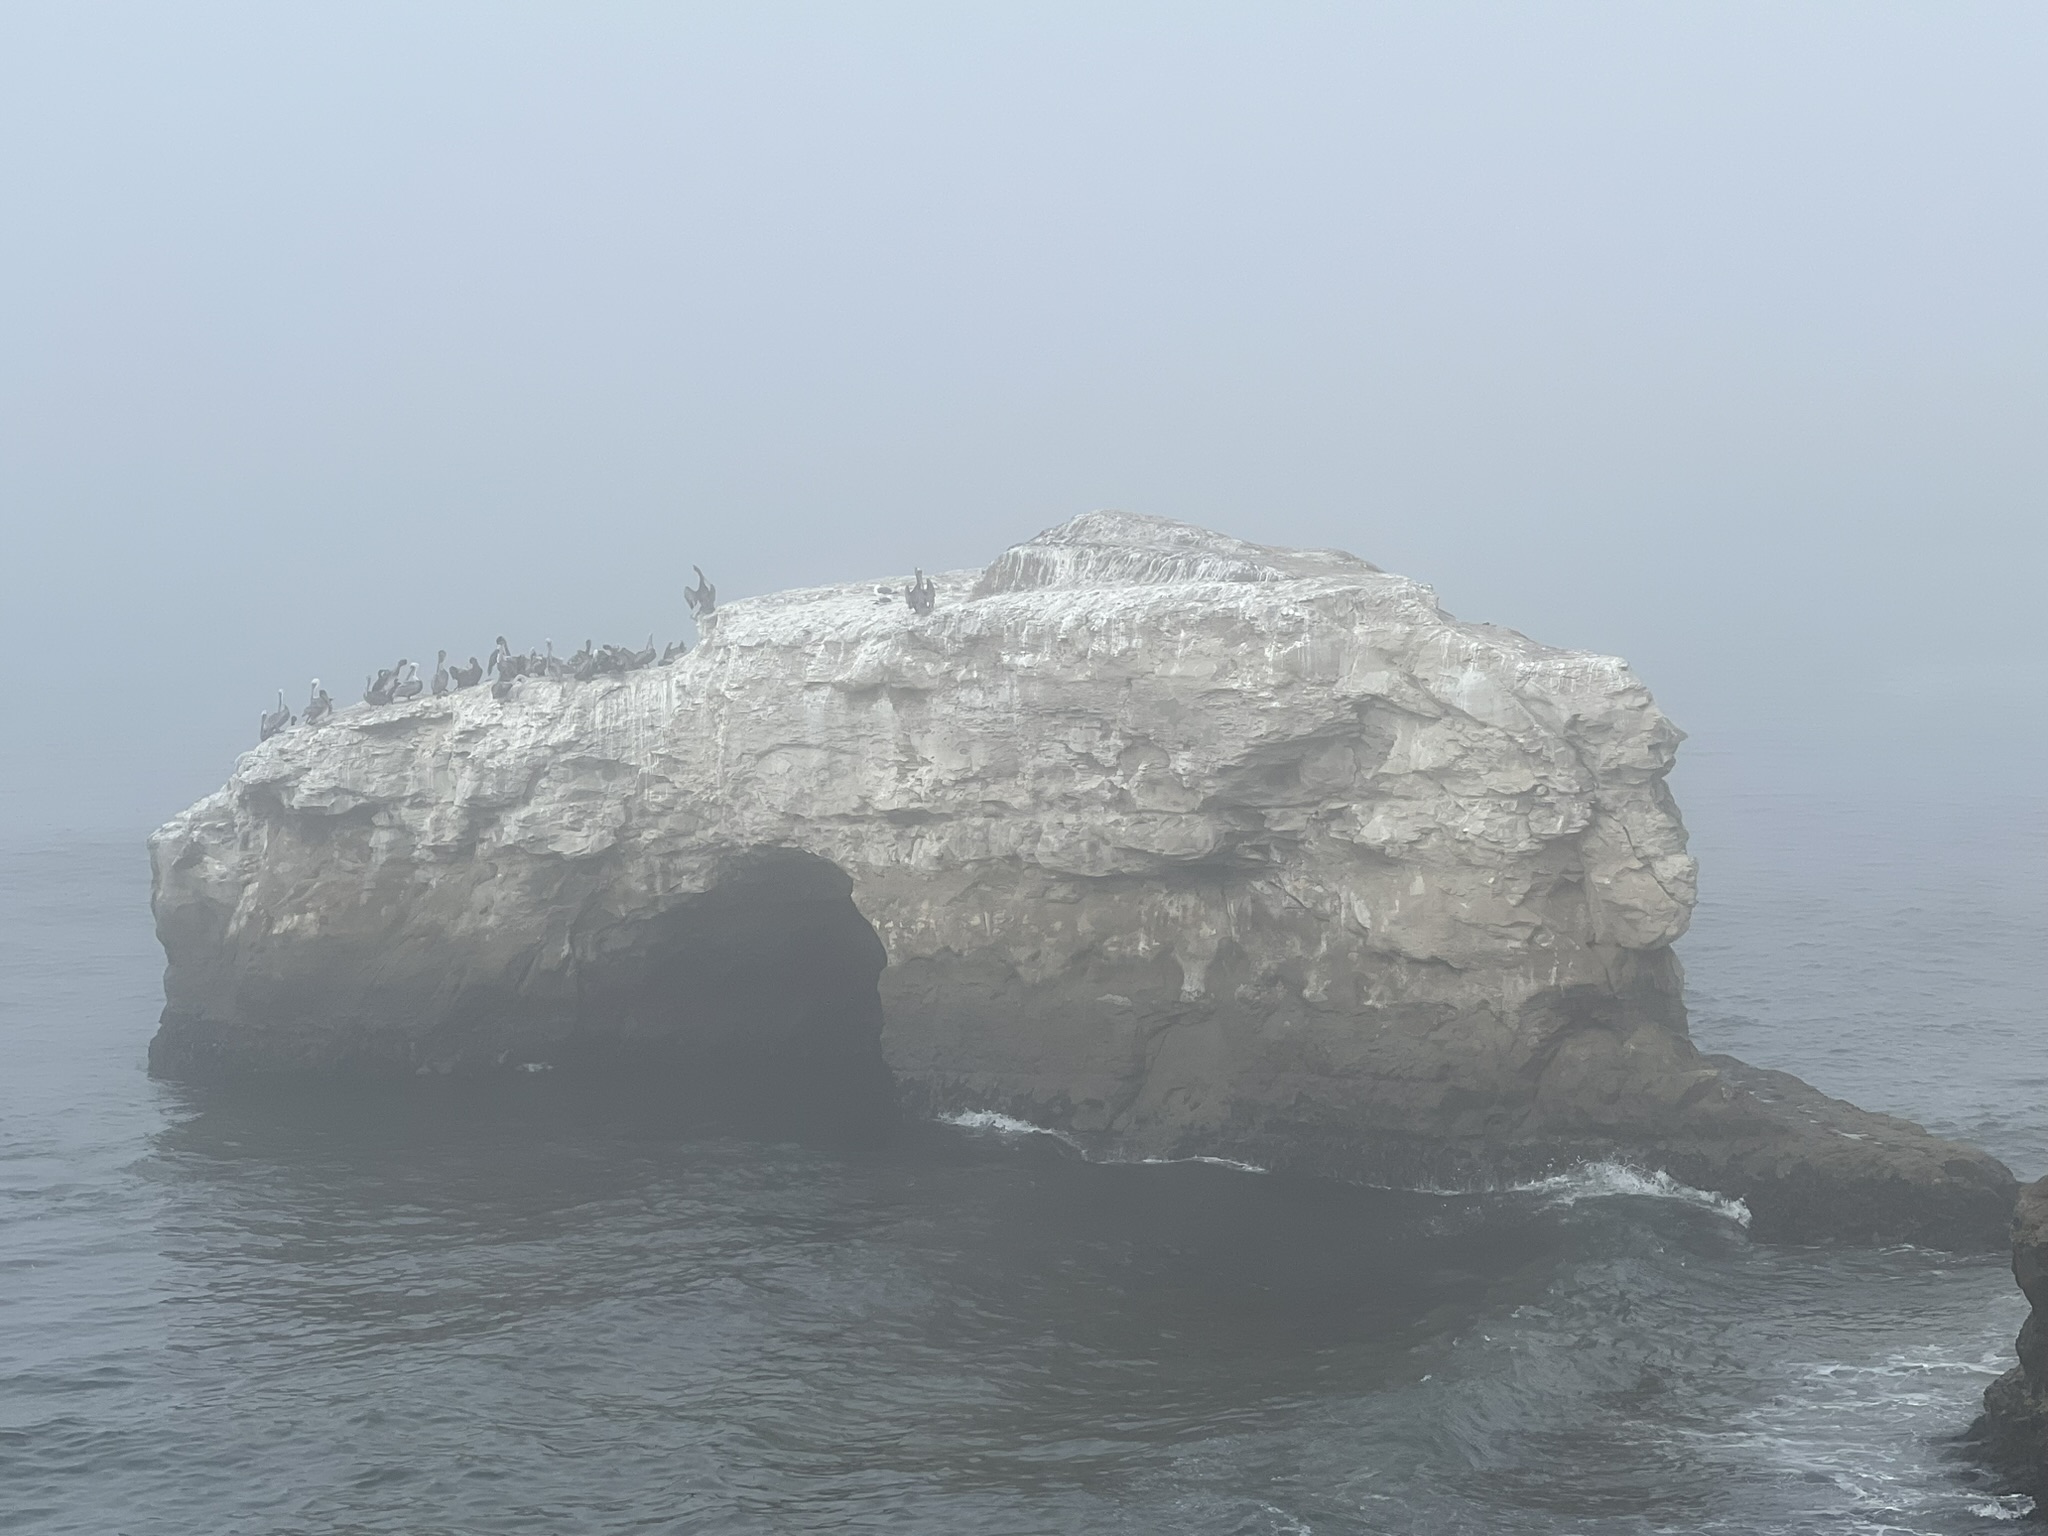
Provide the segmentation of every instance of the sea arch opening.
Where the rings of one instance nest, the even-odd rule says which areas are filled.
[[[611,1063],[746,1103],[788,1094],[869,1109],[894,1104],[893,1081],[881,1054],[882,1007],[879,984],[887,953],[876,931],[855,906],[851,877],[829,860],[791,848],[760,848],[732,857],[713,884],[635,928],[625,952],[587,974],[585,1017],[603,1019],[604,1055]]]

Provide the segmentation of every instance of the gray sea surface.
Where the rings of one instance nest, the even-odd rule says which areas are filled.
[[[139,833],[17,839],[0,856],[0,1530],[47,1533],[984,1532],[1964,1533],[2023,1515],[1955,1446],[2024,1315],[2001,1256],[1756,1245],[1727,1205],[1637,1170],[1593,1168],[1543,1187],[1486,1198],[1347,1189],[1206,1165],[1096,1166],[1042,1135],[930,1123],[884,1139],[841,1135],[799,1111],[768,1124],[536,1079],[385,1091],[199,1093],[145,1077],[160,982]],[[1853,756],[1692,743],[1676,783],[1704,868],[1699,920],[1682,946],[1699,1040],[1989,1147],[2027,1178],[2048,1171],[2044,795],[2022,772],[1967,781]]]

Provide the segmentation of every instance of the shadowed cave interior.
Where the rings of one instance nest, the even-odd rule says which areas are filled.
[[[893,1084],[880,1050],[882,1011],[878,982],[887,959],[883,944],[853,902],[851,880],[831,862],[801,852],[776,849],[750,853],[712,888],[636,929],[629,948],[585,975],[584,1013],[604,1042],[593,1065],[649,1071],[704,1092],[734,1096],[734,1106],[759,1096],[802,1091],[853,1107],[893,1105]]]

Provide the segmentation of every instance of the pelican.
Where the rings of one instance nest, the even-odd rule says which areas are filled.
[[[267,740],[293,723],[293,715],[285,703],[281,688],[277,693],[277,706],[275,710],[262,714],[259,723],[259,741]]]

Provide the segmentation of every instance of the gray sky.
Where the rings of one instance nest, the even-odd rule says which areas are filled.
[[[296,707],[315,673],[346,698],[396,654],[681,634],[689,562],[702,562],[725,595],[985,561],[1007,544],[1098,505],[1183,517],[1264,542],[1341,546],[1435,585],[1453,613],[1628,657],[1701,745],[1766,735],[1973,756],[2037,746],[2048,689],[2039,636],[2048,460],[2048,8],[2024,4],[1162,5],[56,5],[0,8],[0,644],[0,828],[149,825],[220,782],[280,685]]]

